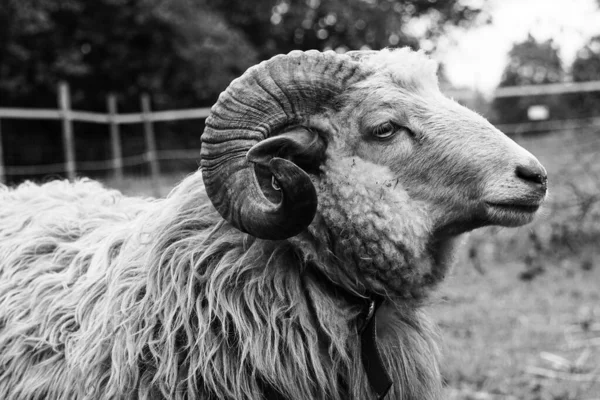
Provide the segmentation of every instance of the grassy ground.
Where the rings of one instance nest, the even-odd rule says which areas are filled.
[[[439,324],[444,343],[443,374],[447,384],[447,399],[466,400],[521,399],[534,400],[583,400],[600,399],[600,249],[595,249],[600,237],[600,132],[565,132],[518,139],[521,144],[537,156],[549,171],[551,194],[548,204],[537,223],[518,229],[488,228],[472,233],[466,242],[462,256],[450,277],[443,283],[431,308],[431,313]],[[165,195],[183,175],[162,177],[155,186],[148,178],[128,179],[120,183],[108,180],[107,185],[135,195]]]
[[[600,343],[590,347],[584,346],[586,342],[600,337],[600,268],[586,269],[575,259],[554,263],[548,262],[546,272],[532,281],[524,281],[518,278],[524,267],[522,262],[494,263],[487,266],[485,275],[481,275],[468,265],[458,265],[452,275],[441,287],[439,301],[431,307],[433,316],[440,326],[444,343],[443,374],[449,386],[448,395],[449,399],[509,399],[556,400],[600,398],[600,382],[594,385],[593,379],[600,379]]]

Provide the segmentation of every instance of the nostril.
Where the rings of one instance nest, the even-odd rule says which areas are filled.
[[[529,166],[521,165],[517,166],[516,171],[516,176],[521,179],[530,182],[543,185],[545,186],[547,182],[547,175],[545,170],[540,166],[534,164]]]

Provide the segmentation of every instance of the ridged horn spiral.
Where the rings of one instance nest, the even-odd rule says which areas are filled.
[[[301,126],[309,116],[319,112],[348,86],[364,78],[366,73],[361,64],[350,57],[332,52],[294,51],[286,55],[278,55],[249,69],[222,93],[206,121],[205,130],[202,136],[201,167],[207,194],[218,212],[236,228],[260,238],[275,240],[288,238],[301,232],[312,222],[317,206],[316,191],[307,173],[283,155],[275,153],[269,164],[259,166],[247,159],[246,154],[256,144],[296,126]],[[257,172],[271,174],[276,181],[275,190],[281,190],[275,195],[264,192],[265,187],[260,185],[256,176]]]

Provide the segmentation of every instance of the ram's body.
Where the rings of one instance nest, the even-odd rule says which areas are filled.
[[[377,344],[393,383],[388,399],[439,400],[441,391],[435,334],[419,307],[429,291],[447,273],[458,234],[488,224],[517,225],[530,221],[546,193],[545,173],[535,158],[495,130],[485,120],[439,95],[432,65],[422,55],[403,51],[347,56],[294,53],[262,64],[233,83],[214,109],[203,140],[202,171],[188,177],[164,200],[131,199],[91,181],[27,184],[0,191],[0,398],[21,399],[139,398],[144,399],[360,399],[374,398],[361,361],[359,329],[364,321],[365,300],[376,294],[386,299],[377,312]],[[313,58],[338,65],[324,69],[347,75],[341,88],[327,90],[327,96],[307,106],[306,88],[284,94],[292,106],[276,101],[292,121],[278,121],[279,110],[247,96],[262,91],[275,98],[283,85],[275,73],[293,76],[292,83],[300,82],[297,70],[314,70]],[[255,144],[257,122],[238,122],[243,118],[273,117]],[[318,85],[323,75],[318,69],[305,80]],[[227,125],[230,120],[247,127],[251,134]],[[298,104],[311,110],[304,116]],[[243,105],[235,115],[232,104]]]

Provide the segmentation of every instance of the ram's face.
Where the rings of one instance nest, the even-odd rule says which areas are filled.
[[[296,52],[277,56],[248,70],[222,93],[207,119],[202,141],[202,172],[207,193],[218,212],[235,227],[262,239],[281,240],[303,233],[319,212],[327,226],[338,235],[368,235],[374,247],[365,253],[367,258],[382,251],[382,237],[387,236],[392,247],[402,242],[402,238],[427,237],[433,232],[452,235],[480,226],[492,224],[515,226],[530,222],[546,194],[546,173],[537,160],[476,114],[443,97],[438,88],[436,74],[437,65],[423,54],[406,49],[350,52],[344,55],[331,52]]]
[[[437,86],[404,88],[399,83],[380,78],[357,89],[352,95],[358,101],[347,105],[340,124],[346,124],[345,130],[353,133],[342,139],[351,153],[373,163],[390,169],[396,189],[405,191],[412,200],[419,203],[426,211],[436,232],[455,234],[486,225],[518,226],[532,221],[546,194],[547,186],[546,172],[537,159],[477,114],[446,98],[437,90]]]

